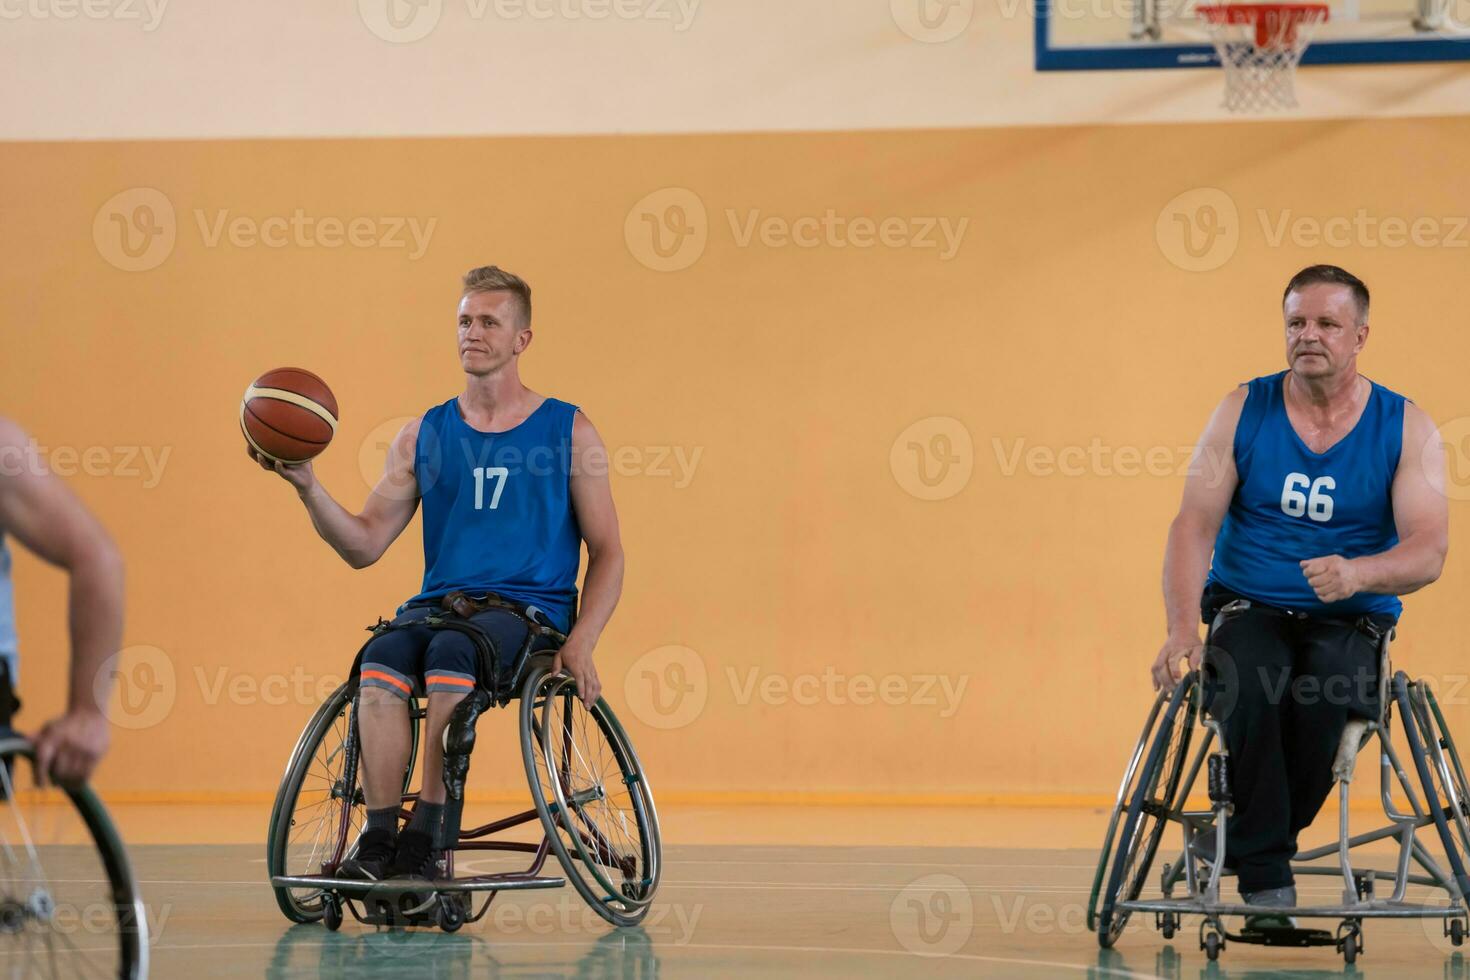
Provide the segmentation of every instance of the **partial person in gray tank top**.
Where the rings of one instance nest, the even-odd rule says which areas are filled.
[[[18,651],[11,567],[11,555],[3,533],[0,531],[0,660],[4,661],[13,683],[18,676]]]

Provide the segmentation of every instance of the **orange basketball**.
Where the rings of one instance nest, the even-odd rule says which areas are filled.
[[[338,419],[338,405],[330,389],[321,378],[306,370],[295,368],[278,368],[262,374],[246,390],[240,406],[240,423],[246,439],[255,450],[269,458],[287,464],[302,463],[313,458],[326,448],[334,435]]]

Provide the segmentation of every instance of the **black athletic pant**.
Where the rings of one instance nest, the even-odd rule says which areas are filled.
[[[1298,833],[1312,822],[1333,787],[1332,765],[1348,718],[1378,718],[1378,636],[1394,626],[1393,616],[1373,615],[1354,620],[1316,618],[1251,602],[1250,608],[1228,613],[1215,630],[1204,660],[1205,707],[1221,722],[1230,757],[1234,813],[1227,821],[1226,864],[1237,871],[1239,891],[1247,893],[1294,884],[1289,863],[1296,853]],[[1212,584],[1202,598],[1202,616],[1208,625],[1223,606],[1243,597]]]

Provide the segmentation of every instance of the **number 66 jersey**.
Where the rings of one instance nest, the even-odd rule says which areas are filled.
[[[1248,393],[1234,436],[1234,456],[1239,482],[1216,540],[1208,581],[1266,604],[1318,615],[1341,616],[1380,612],[1397,617],[1403,606],[1396,596],[1364,592],[1328,605],[1317,599],[1299,565],[1302,560],[1331,555],[1352,558],[1384,552],[1398,543],[1390,493],[1401,455],[1405,397],[1374,383],[1360,419],[1346,436],[1322,453],[1312,452],[1292,427],[1284,403],[1285,371],[1248,382]]]

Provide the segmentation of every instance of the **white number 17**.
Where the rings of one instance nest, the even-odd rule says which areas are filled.
[[[497,477],[488,509],[497,509],[505,481],[509,474],[509,469],[505,467],[476,467],[473,471],[475,479],[475,510],[484,509],[484,489],[485,481]]]

